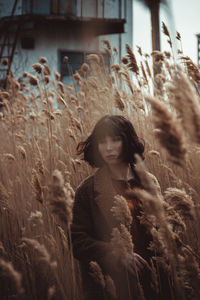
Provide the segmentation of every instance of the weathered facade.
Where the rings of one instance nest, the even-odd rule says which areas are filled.
[[[66,81],[69,74],[63,65],[63,56],[68,56],[73,71],[75,71],[83,61],[86,54],[101,50],[101,39],[108,39],[112,45],[118,49],[118,59],[125,54],[125,43],[132,45],[132,15],[132,0],[0,0],[0,34],[1,40],[0,53],[1,59],[7,57],[12,63],[12,69],[19,78],[23,71],[32,72],[32,64],[38,61],[39,57],[43,56],[47,58],[50,67],[52,71],[58,70]],[[7,71],[6,68],[1,66],[1,79],[4,79]]]
[[[200,34],[197,34],[197,62],[199,66],[200,64]]]

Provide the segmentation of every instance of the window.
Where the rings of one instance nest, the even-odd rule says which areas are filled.
[[[34,49],[35,45],[35,40],[31,37],[22,37],[21,40],[21,45],[22,49]]]
[[[59,58],[60,66],[59,66],[61,77],[63,81],[63,82],[67,84],[72,83],[71,79],[71,75],[78,71],[86,60],[86,56],[92,53],[77,51],[59,51]],[[106,65],[110,66],[110,59],[108,56],[104,55],[103,54]],[[69,58],[68,59],[68,63],[64,62],[65,61],[65,57]]]
[[[60,59],[61,65],[61,76],[64,77],[68,77],[75,73],[75,72],[79,70],[84,62],[84,52],[79,52],[65,51],[61,51]],[[67,57],[69,62],[68,65],[65,61],[65,57]]]
[[[51,12],[52,14],[61,15],[76,15],[77,1],[71,0],[51,0]]]
[[[50,4],[51,0],[42,1],[40,0],[23,0],[22,5],[22,9],[24,14],[49,14],[50,12]]]

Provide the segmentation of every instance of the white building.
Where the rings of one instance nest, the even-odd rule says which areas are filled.
[[[200,34],[195,35],[197,36],[197,64],[200,65]]]
[[[112,45],[118,49],[118,58],[121,58],[125,53],[125,44],[127,43],[132,46],[133,18],[132,4],[133,0],[0,0],[0,59],[8,57],[12,63],[11,67],[18,78],[23,71],[32,72],[32,64],[38,61],[39,57],[43,56],[47,58],[51,71],[59,70],[63,78],[69,75],[68,71],[63,64],[63,57],[68,56],[73,72],[78,69],[83,62],[86,54],[101,50],[101,39],[108,39]],[[6,67],[1,67],[1,81],[6,77]]]

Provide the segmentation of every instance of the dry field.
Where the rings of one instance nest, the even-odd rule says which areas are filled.
[[[20,82],[11,74],[9,78],[9,90],[0,92],[3,108],[0,114],[0,252],[0,287],[1,299],[52,299],[81,300],[81,286],[78,264],[73,260],[70,242],[70,225],[72,218],[74,191],[81,180],[93,171],[76,154],[76,147],[78,142],[85,139],[98,119],[105,114],[121,114],[132,121],[138,133],[145,141],[146,153],[145,166],[138,162],[138,172],[145,184],[146,191],[135,191],[144,200],[144,213],[154,239],[150,246],[155,252],[155,262],[162,265],[169,273],[173,282],[172,293],[174,299],[200,299],[200,247],[199,243],[200,233],[200,185],[199,181],[200,167],[200,98],[197,84],[200,79],[200,71],[189,58],[179,53],[179,64],[175,64],[173,52],[155,52],[150,55],[145,54],[138,48],[141,59],[138,63],[131,49],[127,44],[127,54],[119,65],[115,63],[117,50],[110,47],[109,43],[105,41],[105,53],[110,56],[111,66],[105,66],[102,54],[90,54],[80,71],[73,75],[73,85],[64,86],[58,73],[51,74],[46,58],[40,58],[39,62],[33,65],[33,74],[24,73]],[[158,178],[162,191],[162,195],[157,195],[145,176],[145,167]],[[157,270],[152,268],[154,287],[159,288]],[[151,68],[151,58],[155,63],[157,75],[153,76]],[[66,68],[71,63],[66,60]]]

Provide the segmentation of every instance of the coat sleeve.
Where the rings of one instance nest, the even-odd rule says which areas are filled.
[[[73,211],[73,220],[71,228],[73,251],[74,257],[80,261],[87,264],[91,261],[96,261],[102,268],[104,265],[106,256],[111,252],[109,243],[96,239],[94,229],[93,222],[93,218],[91,210],[91,204],[92,191],[87,191],[89,190],[82,186],[77,189],[75,195],[75,199]],[[88,188],[92,190],[92,186]]]

